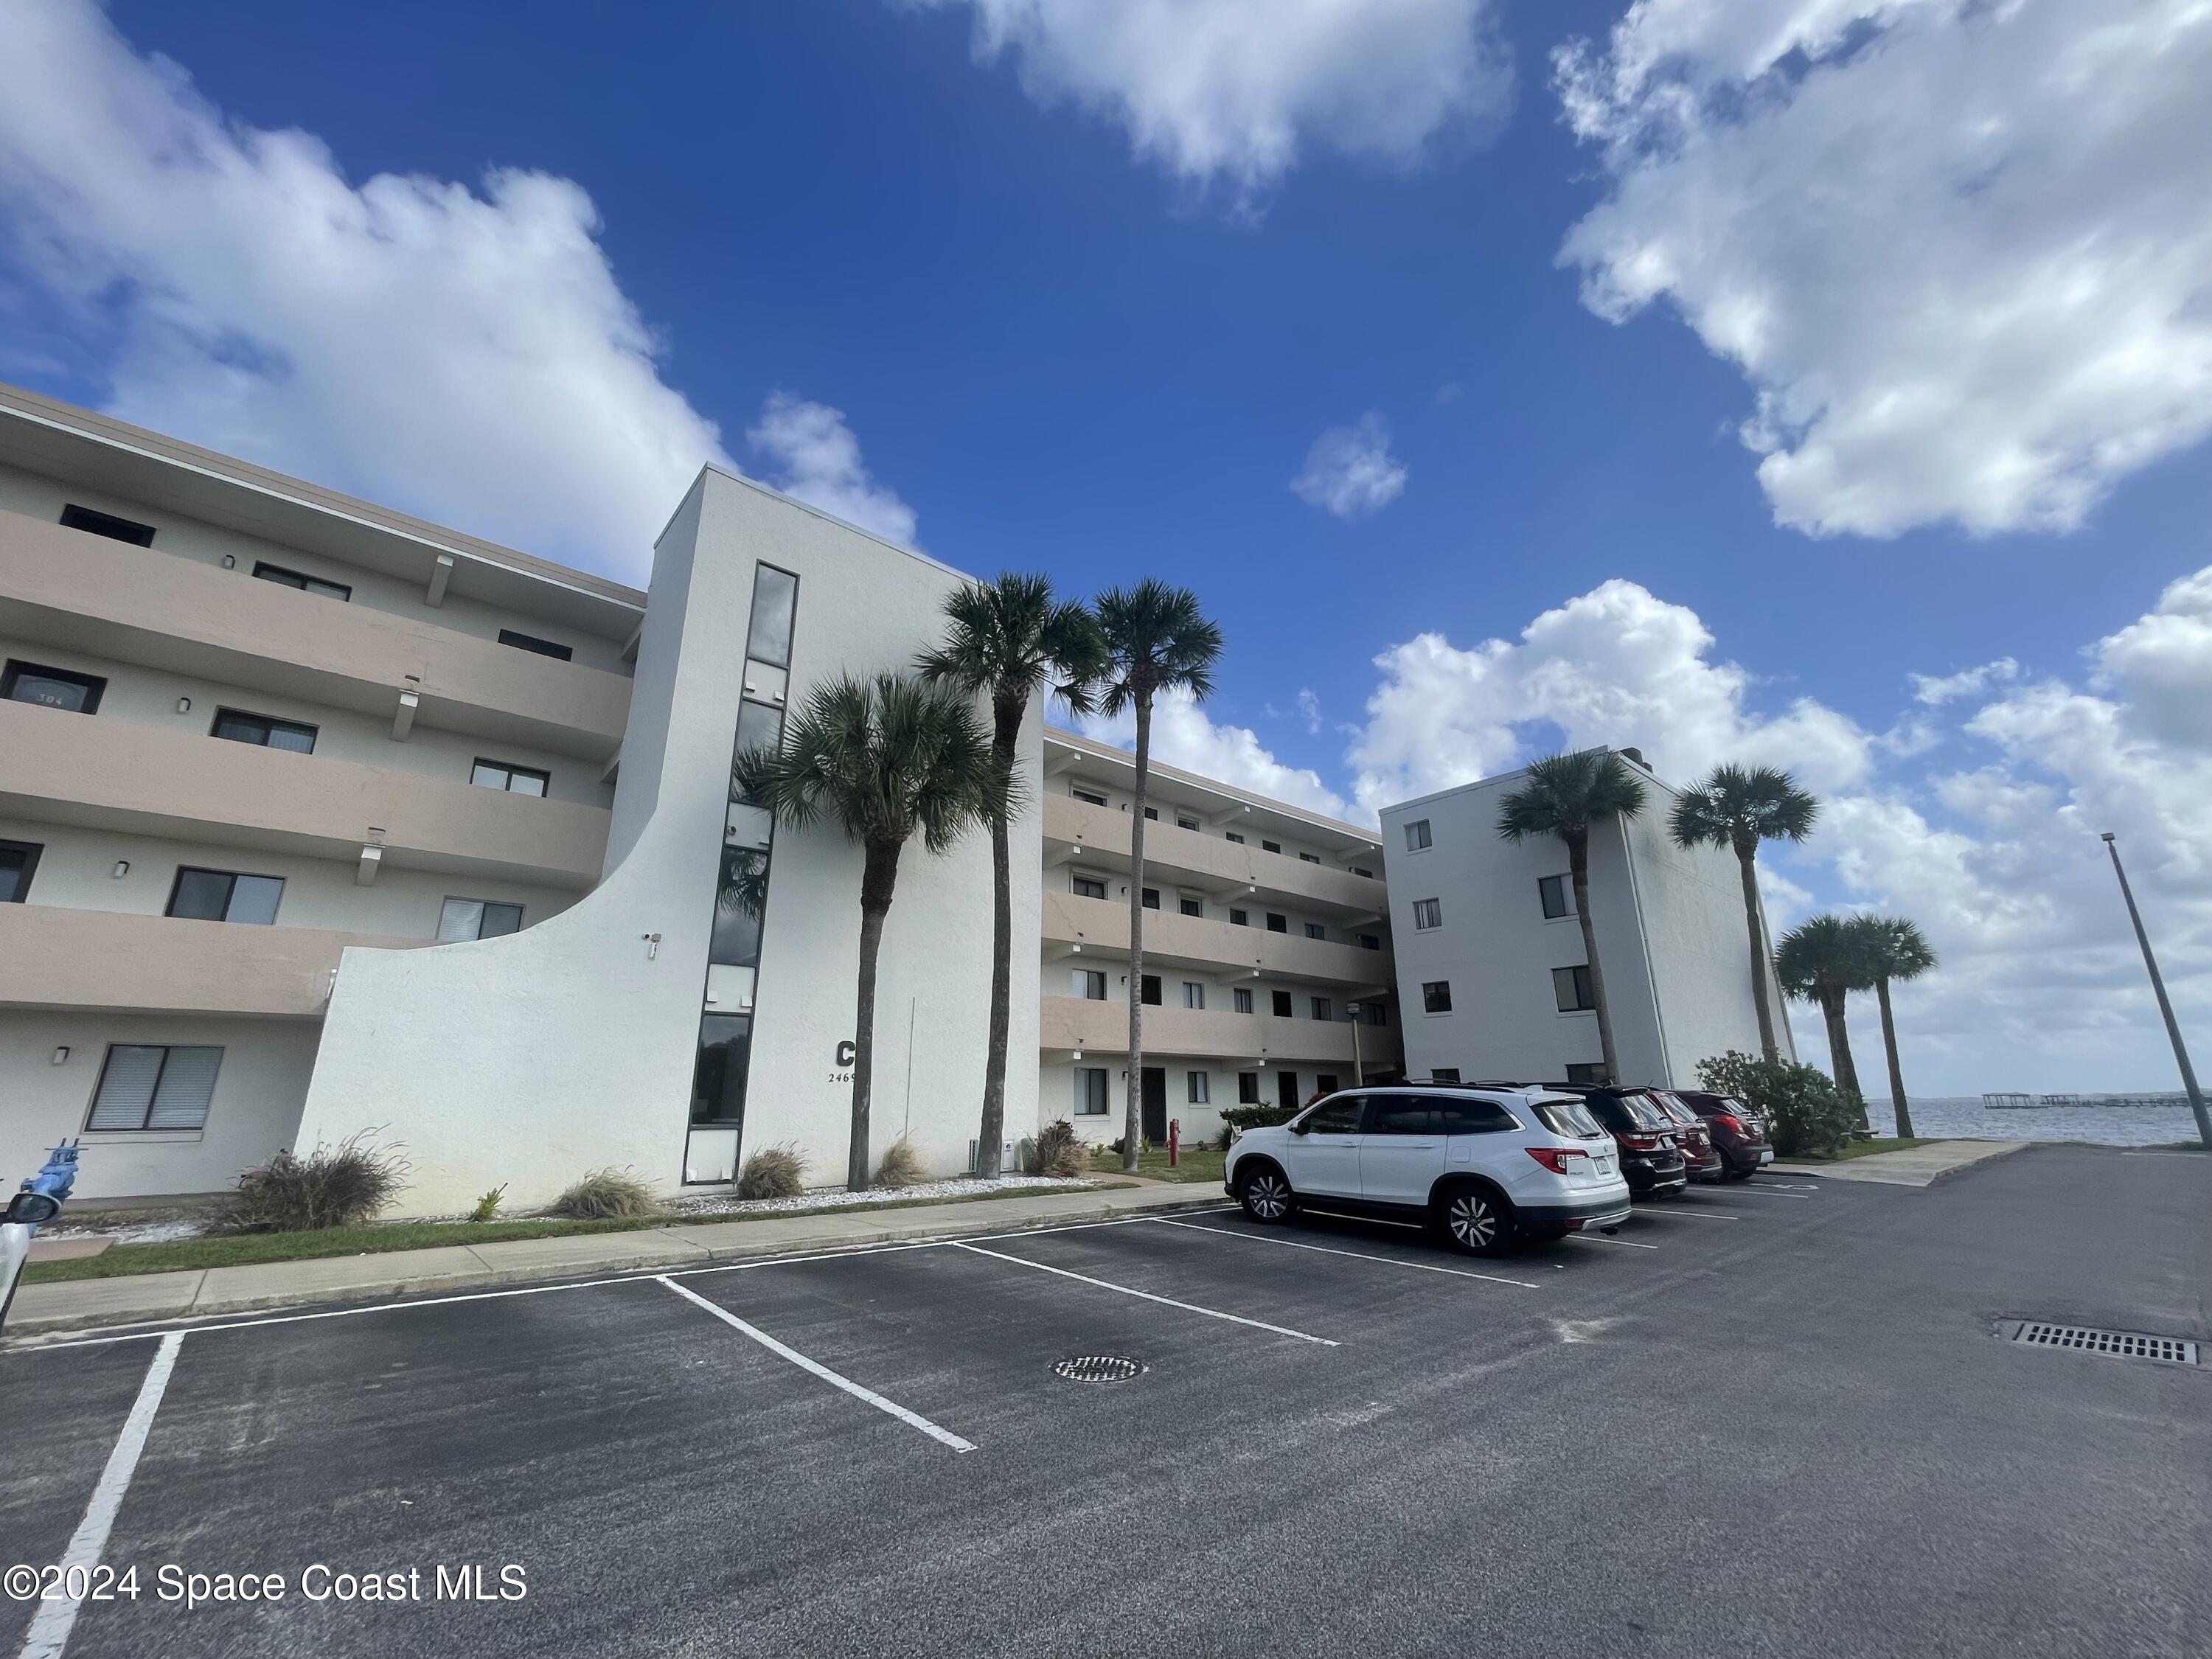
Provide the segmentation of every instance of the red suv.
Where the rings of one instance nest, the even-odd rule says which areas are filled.
[[[1727,1164],[1715,1145],[1705,1120],[1672,1091],[1654,1090],[1650,1096],[1680,1129],[1680,1142],[1688,1176],[1692,1181],[1719,1182],[1727,1178]]]
[[[1723,1162],[1726,1179],[1745,1179],[1773,1159],[1774,1154],[1765,1122],[1740,1099],[1720,1094],[1676,1090],[1672,1094],[1705,1121],[1714,1146]]]

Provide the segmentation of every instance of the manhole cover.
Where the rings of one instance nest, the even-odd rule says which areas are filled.
[[[1135,1359],[1127,1357],[1092,1355],[1071,1358],[1056,1363],[1052,1368],[1055,1375],[1066,1380],[1085,1382],[1115,1382],[1133,1379],[1143,1372],[1146,1367]]]
[[[2199,1360],[2198,1345],[2193,1341],[2139,1334],[2061,1325],[2027,1320],[2002,1321],[1999,1331],[2010,1341],[2026,1345],[2183,1364],[2197,1364]]]

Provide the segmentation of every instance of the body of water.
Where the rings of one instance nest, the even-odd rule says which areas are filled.
[[[2120,1108],[2095,1107],[1991,1109],[1978,1097],[1930,1097],[1911,1100],[1915,1132],[1923,1137],[2087,1142],[2123,1146],[2159,1145],[2194,1139],[2197,1132],[2192,1115],[2185,1102],[2170,1107]],[[1869,1121],[1878,1133],[1894,1133],[1894,1115],[1887,1100],[1869,1101]]]

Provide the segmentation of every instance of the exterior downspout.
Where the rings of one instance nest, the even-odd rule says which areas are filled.
[[[1663,1087],[1675,1086],[1662,1010],[1660,1006],[1659,981],[1651,956],[1640,888],[1627,820],[1614,816],[1620,837],[1638,944],[1650,993],[1651,1012],[1659,1051],[1662,1077],[1654,1080]],[[1625,1085],[1632,1080],[1625,1077],[1616,1080]]]

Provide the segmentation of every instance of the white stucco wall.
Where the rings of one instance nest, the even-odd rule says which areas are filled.
[[[453,1210],[502,1181],[516,1208],[544,1201],[591,1168],[626,1165],[665,1190],[679,1182],[756,561],[799,575],[791,702],[836,672],[903,669],[937,634],[942,599],[963,578],[745,481],[706,471],[659,543],[617,794],[610,872],[599,888],[565,912],[511,938],[414,952],[349,950],[342,966],[300,1133],[301,1142],[335,1139],[373,1122],[409,1143],[417,1173],[402,1212]],[[980,833],[942,860],[910,848],[884,937],[878,994],[874,1152],[908,1125],[927,1166],[961,1168],[980,1105],[989,981],[990,887],[988,841]],[[850,1095],[836,1066],[837,1046],[853,1036],[860,855],[833,830],[778,836],[764,923],[744,1139],[747,1149],[787,1141],[805,1154],[815,1184],[842,1179]],[[1031,1122],[1038,991],[1035,953],[1016,950],[1007,1108],[1009,1124]],[[1040,856],[1035,805],[1015,829],[1015,940],[1037,937]],[[1032,719],[1024,769],[1034,798],[1041,742]]]

